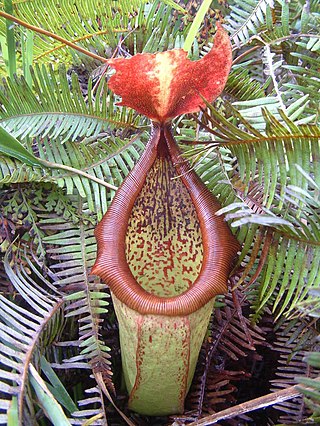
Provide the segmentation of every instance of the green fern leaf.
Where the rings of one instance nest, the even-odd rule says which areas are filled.
[[[55,247],[47,250],[55,259],[56,263],[50,268],[55,271],[55,283],[64,293],[74,289],[69,296],[65,295],[65,300],[70,302],[67,307],[67,317],[79,317],[79,331],[80,339],[78,343],[80,348],[80,354],[73,358],[67,360],[68,364],[75,367],[84,364],[89,363],[95,371],[102,373],[106,381],[112,386],[109,349],[103,342],[100,335],[100,315],[107,312],[108,301],[106,300],[109,296],[105,291],[105,285],[97,282],[89,273],[95,259],[96,243],[93,233],[93,227],[80,222],[79,226],[71,227],[66,223],[63,230],[44,238],[44,242]],[[84,206],[80,204],[79,209],[82,210]]]
[[[253,0],[246,0],[237,2],[230,6],[231,11],[229,16],[227,17],[228,23],[227,28],[231,33],[231,37],[234,43],[238,46],[246,43],[252,34],[256,34],[259,28],[265,23],[267,8],[269,7],[273,7],[273,0],[261,0],[257,1]]]
[[[243,275],[241,281],[247,277],[248,282],[256,280],[255,274],[259,269],[257,259],[266,257],[257,284],[252,287],[252,303],[258,315],[268,306],[272,305],[277,316],[297,310],[297,305],[307,298],[308,290],[319,287],[320,232],[320,223],[317,211],[319,204],[318,196],[320,185],[319,165],[320,151],[319,141],[320,137],[319,129],[315,126],[307,125],[298,126],[280,111],[281,122],[268,112],[263,110],[265,133],[259,131],[248,123],[238,112],[231,108],[232,120],[228,120],[211,107],[204,114],[203,119],[205,126],[212,134],[214,141],[204,146],[205,162],[211,157],[211,173],[205,178],[227,207],[222,210],[233,227],[240,227],[237,238],[244,244],[239,263],[251,253],[252,258],[246,261],[250,267]],[[227,166],[229,157],[230,166],[219,173],[219,164],[217,160],[222,155],[221,148],[231,150],[229,155],[224,155],[222,163]],[[273,230],[266,235],[262,233],[264,228],[271,226]],[[261,248],[264,242],[268,250],[265,254]],[[216,150],[216,159],[211,155]],[[266,238],[270,239],[268,247]],[[285,171],[282,164],[286,164]]]
[[[41,68],[37,67],[32,73],[34,90],[29,87],[23,77],[5,81],[3,89],[0,93],[1,110],[2,114],[0,124],[15,137],[40,137],[61,138],[61,142],[87,137],[96,136],[103,133],[110,133],[114,127],[118,127],[136,129],[137,119],[133,117],[133,111],[126,113],[125,109],[114,108],[113,95],[107,91],[104,78],[96,88],[96,96],[89,95],[85,103],[76,73],[72,73],[72,91],[70,87],[65,68],[61,66],[58,77],[54,72],[52,66]],[[88,82],[88,92],[91,93],[92,81]]]
[[[84,0],[71,3],[66,1],[53,3],[49,0],[45,0],[37,5],[30,1],[19,3],[15,6],[15,15],[19,18],[31,24],[48,30],[70,41],[77,43],[88,50],[93,49],[99,54],[105,56],[105,45],[116,47],[118,41],[116,36],[119,32],[126,33],[130,21],[130,17],[138,9],[141,4],[141,0],[136,0],[129,2],[123,0],[118,2],[114,5],[110,2],[103,3],[95,2],[89,4]],[[54,55],[59,56],[63,63],[69,62],[72,57],[69,49],[66,50],[64,44],[58,41],[54,41],[48,38],[36,36],[34,39],[34,56],[37,61],[40,58],[47,58],[51,61]],[[4,30],[2,22],[0,28],[2,34]]]

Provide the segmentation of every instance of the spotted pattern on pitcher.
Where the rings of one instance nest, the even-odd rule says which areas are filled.
[[[180,294],[188,289],[199,275],[203,257],[203,250],[201,230],[195,209],[188,191],[176,173],[171,161],[168,156],[158,156],[148,174],[144,185],[134,204],[128,225],[126,240],[126,251],[127,261],[131,271],[138,283],[146,290],[161,297],[170,297]]]

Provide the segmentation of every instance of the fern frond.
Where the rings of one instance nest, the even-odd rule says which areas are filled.
[[[240,227],[236,236],[244,244],[239,262],[245,261],[248,266],[241,280],[247,279],[250,284],[257,279],[256,274],[261,271],[258,281],[251,289],[252,304],[259,316],[264,308],[271,305],[278,316],[284,313],[295,312],[297,304],[306,299],[309,290],[319,287],[320,232],[318,193],[320,185],[319,166],[320,134],[317,126],[305,125],[297,126],[281,112],[282,123],[269,113],[264,111],[265,128],[266,134],[259,132],[231,108],[232,121],[228,121],[216,111],[210,109],[210,113],[205,111],[203,119],[205,129],[212,133],[213,142],[205,145],[204,156],[211,156],[211,174],[204,178],[209,187],[213,187],[223,204],[228,206],[221,211],[227,214],[226,219],[232,222],[231,226]],[[227,166],[224,170],[219,167],[218,159],[222,154],[222,146],[231,152],[228,156],[224,155],[222,163]],[[273,228],[267,235],[262,230],[267,226]],[[215,159],[210,153],[216,152]],[[286,170],[282,167],[286,163]]]
[[[72,73],[70,84],[67,77],[66,69],[62,66],[59,70],[59,76],[54,72],[52,66],[39,68],[32,70],[33,89],[28,85],[23,77],[17,78],[13,81],[8,78],[4,83],[3,89],[0,93],[1,110],[1,125],[10,133],[19,138],[42,136],[40,137],[61,138],[61,142],[68,140],[74,141],[79,138],[92,137],[105,133],[111,134],[113,128],[118,127],[135,129],[138,122],[132,111],[128,112],[124,109],[114,108],[114,95],[107,91],[105,80],[102,78],[96,89],[95,96],[92,95],[92,79],[88,83],[88,96],[85,101],[76,73]]]
[[[272,226],[273,230],[269,235],[269,242],[267,247],[267,240],[263,241],[266,247],[261,249],[261,259],[266,248],[264,264],[257,288],[258,294],[257,300],[253,304],[258,314],[267,305],[272,305],[273,312],[277,312],[277,319],[284,313],[295,312],[298,304],[307,299],[308,293],[319,286],[320,245],[319,218],[317,211],[320,202],[314,199],[311,192],[296,190],[290,186],[286,189],[284,208],[277,212],[277,216],[273,213],[267,216],[265,207],[257,214],[245,203],[236,203],[225,208],[224,212],[236,209],[236,212],[227,214],[227,219],[234,220],[233,226],[242,226],[246,224],[253,224],[259,227]],[[241,260],[249,247],[253,258],[249,263],[253,265],[257,252],[251,245],[254,238],[249,227],[245,242],[250,241],[243,253]],[[250,270],[251,282],[256,273]],[[258,246],[262,243],[259,238],[255,238]],[[242,280],[245,278],[247,271],[245,271]]]
[[[139,155],[139,150],[143,145],[139,139],[133,138],[133,141],[122,141],[117,137],[114,142],[106,146],[105,140],[95,143],[87,144],[85,141],[80,144],[75,143],[55,144],[48,140],[44,140],[42,145],[39,140],[39,149],[40,157],[56,163],[62,163],[87,172],[89,174],[104,179],[117,186],[121,183],[123,179],[130,171]],[[52,175],[60,187],[65,187],[68,194],[72,194],[76,188],[80,196],[86,199],[90,210],[96,213],[100,219],[106,210],[107,206],[110,202],[114,192],[110,191],[94,182],[76,175],[64,174],[56,170],[52,170]],[[109,151],[111,155],[105,155]]]
[[[102,373],[106,383],[112,387],[109,349],[102,340],[100,333],[101,321],[100,315],[107,313],[108,300],[109,295],[105,291],[106,286],[97,282],[89,273],[96,256],[96,242],[94,237],[92,224],[85,224],[81,221],[77,226],[61,222],[56,225],[57,232],[44,238],[44,242],[53,247],[47,250],[54,262],[50,269],[54,272],[55,283],[64,293],[73,292],[69,295],[64,298],[71,303],[66,307],[67,313],[66,317],[77,317],[79,324],[79,343],[80,353],[74,357],[66,360],[70,368],[79,368],[82,364],[86,369],[89,362],[94,372]],[[42,226],[47,229],[53,229],[55,226],[51,220],[44,220]],[[85,210],[80,201],[79,211]],[[61,231],[58,226],[62,225]]]
[[[15,10],[15,17],[32,25],[47,30],[88,51],[94,52],[103,57],[111,54],[110,50],[117,49],[122,37],[128,38],[128,45],[134,44],[139,49],[131,52],[135,53],[145,46],[152,33],[152,29],[156,32],[162,34],[168,23],[168,19],[172,20],[172,12],[182,16],[186,14],[184,8],[173,0],[165,0],[161,2],[156,2],[151,6],[146,1],[136,0],[129,2],[121,0],[114,4],[110,2],[102,4],[94,2],[89,5],[82,0],[75,4],[61,3],[53,4],[49,0],[45,0],[39,7],[35,7],[31,1],[17,3]],[[34,55],[36,61],[47,62],[45,61],[68,63],[87,63],[85,55],[71,50],[62,42],[37,34],[34,38]],[[0,35],[4,33],[5,27],[3,19],[0,23]],[[133,30],[135,32],[134,37],[130,36]],[[165,45],[170,39],[169,34]],[[133,41],[136,35],[138,40]],[[161,24],[156,31],[159,22]],[[161,40],[165,38],[160,35]]]
[[[265,23],[267,10],[268,7],[273,7],[273,0],[261,0],[257,1],[253,0],[247,0],[236,3],[230,6],[231,11],[229,16],[226,18],[228,22],[226,27],[231,33],[231,37],[236,46],[239,46],[246,43],[252,34],[256,34],[259,28]]]
[[[312,418],[315,422],[319,422],[320,416],[320,390],[319,383],[309,379],[308,377],[298,377],[297,381],[303,385],[307,386],[309,389],[301,388],[301,391],[304,396],[305,403],[312,412]],[[302,312],[305,321],[311,320],[315,321],[320,318],[320,287],[309,290],[308,298],[298,306],[299,311]],[[319,346],[308,348],[310,351],[306,353],[303,361],[307,363],[310,369],[314,369],[319,372],[320,370],[320,355]],[[313,351],[317,350],[317,352]]]
[[[247,29],[247,38],[243,38],[236,51],[238,55],[234,63],[242,62],[239,66],[247,71],[254,80],[259,81],[265,92],[261,97],[261,105],[268,107],[269,99],[275,107],[269,111],[276,115],[276,109],[280,108],[293,120],[302,123],[312,122],[318,119],[319,76],[318,78],[319,59],[317,51],[319,36],[317,29],[311,22],[318,12],[311,14],[306,10],[311,7],[309,3],[304,7],[299,3],[275,2],[273,10],[267,7],[266,12],[266,26],[254,25],[251,34],[258,33],[252,36]],[[261,124],[261,114],[256,104],[251,106],[249,102],[243,105],[235,103],[236,108],[245,109],[245,116],[249,121],[251,116]],[[244,14],[243,4],[235,5]],[[234,99],[235,102],[248,101],[241,99]],[[289,28],[295,28],[294,32]],[[268,99],[262,99],[267,95]],[[248,98],[252,100],[256,98]]]
[[[0,303],[1,307],[0,314],[1,364],[0,376],[1,390],[4,396],[0,404],[1,410],[6,410],[12,397],[17,397],[18,410],[20,419],[24,418],[26,426],[33,424],[33,401],[28,386],[28,370],[31,362],[37,359],[38,351],[55,339],[54,328],[58,334],[59,328],[58,324],[62,325],[61,321],[60,312],[64,302],[61,296],[56,293],[50,284],[39,272],[32,262],[20,252],[13,254],[16,261],[21,255],[20,262],[15,262],[12,267],[13,253],[10,249],[5,257],[4,262],[7,275],[19,296],[15,302],[0,295]],[[55,328],[49,326],[51,322],[56,322]],[[18,299],[22,299],[25,306],[21,306]],[[41,286],[34,280],[41,280]],[[6,415],[2,413],[2,420]]]
[[[260,131],[264,131],[265,127],[264,110],[266,110],[272,114],[277,120],[282,121],[279,111],[283,103],[281,104],[278,97],[274,96],[260,98],[246,101],[241,101],[233,102],[233,105],[250,124],[256,129]],[[313,123],[316,116],[315,111],[309,108],[310,100],[309,95],[307,94],[298,98],[293,102],[287,105],[284,109],[288,117],[297,124],[304,124]]]
[[[219,352],[223,353],[231,360],[237,361],[242,357],[247,356],[250,351],[255,351],[256,346],[263,345],[265,344],[263,331],[257,326],[252,324],[249,319],[245,318],[242,313],[242,311],[248,302],[245,300],[245,296],[241,290],[237,289],[233,294],[229,294],[226,298],[224,307],[216,308],[211,326],[212,335],[215,346]],[[239,303],[235,303],[236,299]]]
[[[208,145],[209,149],[218,145],[229,148],[237,160],[240,180],[246,185],[251,181],[257,179],[262,186],[265,194],[264,204],[268,209],[274,201],[278,183],[280,187],[280,194],[284,194],[284,188],[289,184],[299,186],[303,182],[306,188],[307,182],[298,170],[296,165],[300,166],[308,174],[314,174],[317,185],[319,185],[318,156],[320,148],[319,143],[320,133],[318,127],[310,125],[304,125],[298,126],[291,121],[280,111],[282,122],[279,121],[267,111],[263,111],[265,124],[265,134],[256,129],[232,107],[230,113],[234,114],[235,124],[225,118],[211,107],[210,113],[206,113],[206,119],[210,122],[211,132],[217,140]],[[283,162],[288,162],[287,171],[282,168]]]
[[[0,156],[0,185],[7,184],[21,183],[28,182],[46,182],[51,181],[51,177],[46,177],[42,170],[40,168],[28,166],[23,164],[19,161],[6,156]]]
[[[34,148],[42,159],[79,169],[94,177],[108,181],[118,186],[130,171],[144,146],[139,134],[128,141],[117,137],[103,138],[101,140],[87,139],[80,143],[74,142],[67,142],[62,145],[59,140],[50,141],[46,139],[42,140],[37,139],[33,141]],[[105,187],[84,177],[68,172],[62,172],[58,169],[49,169],[43,170],[24,165],[17,161],[4,157],[0,165],[0,182],[4,183],[35,182],[50,182],[62,188],[66,188],[67,194],[72,194],[75,190],[88,201],[90,210],[96,213],[100,220],[112,198],[114,191],[107,191]]]
[[[272,389],[277,390],[285,388],[296,383],[298,377],[304,375],[304,379],[301,379],[301,383],[303,382],[307,383],[309,378],[313,378],[318,376],[320,371],[316,366],[312,367],[307,364],[304,358],[308,350],[315,350],[317,347],[316,339],[317,333],[315,328],[307,321],[293,320],[295,321],[285,321],[279,325],[277,333],[277,339],[275,343],[275,350],[280,353],[276,374],[277,378],[272,381]],[[311,414],[303,398],[299,397],[276,405],[274,407],[284,413],[279,420],[286,424],[289,423],[300,423]]]
[[[182,33],[177,24],[174,24],[174,20],[179,19],[179,15],[177,13],[173,14],[171,7],[166,6],[166,2],[153,2],[140,8],[136,19],[137,25],[135,33],[128,37],[128,46],[131,52],[135,54],[141,52],[155,53],[155,52],[167,50],[176,47],[182,47],[183,40]],[[171,31],[167,31],[169,27]]]
[[[2,125],[23,139],[41,158],[78,169],[84,170],[96,178],[112,180],[118,185],[131,169],[143,147],[138,134],[133,137],[132,141],[126,139],[139,118],[133,118],[133,111],[128,113],[126,109],[114,108],[113,95],[106,95],[104,80],[99,85],[94,99],[91,95],[85,103],[77,78],[73,74],[72,91],[70,91],[65,70],[60,71],[58,78],[49,66],[49,70],[37,68],[33,78],[35,94],[22,78],[14,81],[9,80],[5,83],[4,90],[0,95],[3,104],[2,109],[3,116]],[[56,170],[42,170],[20,165],[18,162],[5,158],[0,167],[0,180],[4,183],[12,183],[37,181],[50,181],[67,188],[67,193],[71,195],[76,187],[80,194],[88,200],[91,211],[97,212],[99,219],[106,210],[110,197],[100,185],[77,175],[66,175]],[[121,125],[123,129],[118,136],[112,127]],[[30,137],[37,138],[30,141]],[[73,143],[68,141],[78,141]]]
[[[298,310],[302,313],[303,316],[307,316],[319,318],[320,316],[320,288],[312,288],[308,293],[308,298],[297,306]]]
[[[279,119],[278,109],[282,109],[290,119],[301,124],[315,121],[317,115],[319,90],[319,80],[316,70],[319,65],[319,60],[311,56],[306,50],[299,47],[299,43],[296,41],[288,46],[291,52],[287,54],[278,51],[276,45],[272,46],[266,43],[261,51],[261,55],[263,63],[264,77],[261,82],[268,96],[262,95],[259,100],[252,97],[247,100],[235,99],[234,106],[241,112],[244,117],[260,130],[263,125],[262,108],[266,108]],[[302,62],[302,57],[309,58],[314,62],[314,66],[311,70],[308,61]],[[253,73],[250,63],[243,68]],[[259,67],[260,73],[260,81],[261,79],[261,67]]]
[[[318,72],[320,63],[319,56],[316,52],[318,44],[320,47],[320,37],[318,38],[302,38],[297,43],[297,49],[291,52],[292,59],[291,63],[284,64],[284,69],[288,70],[292,76],[291,81],[285,82],[284,86],[293,96],[296,100],[301,94],[309,96],[310,102],[310,108],[313,113],[317,110],[319,116],[320,88],[320,81]]]
[[[94,387],[85,390],[86,395],[84,395],[88,397],[78,400],[79,410],[72,413],[72,419],[69,419],[72,425],[77,425],[81,426],[86,423],[95,426],[104,425],[108,423],[107,411],[104,402],[104,396],[99,387]]]
[[[250,373],[244,370],[244,358],[251,357],[259,359],[256,349],[260,346],[265,346],[264,333],[258,326],[252,324],[244,315],[248,302],[240,289],[227,295],[223,304],[219,300],[213,314],[209,329],[210,335],[203,345],[193,383],[186,403],[188,410],[192,409],[192,413],[188,412],[196,421],[205,414],[226,408],[233,404],[235,395],[238,391],[237,382],[242,382],[249,379]],[[241,371],[234,367],[240,363],[242,366]]]
[[[247,69],[242,66],[234,67],[233,66],[233,70],[230,74],[224,91],[236,101],[241,102],[247,101],[255,99],[260,99],[265,97],[265,93],[264,88],[261,84],[250,76],[251,72]]]
[[[24,2],[18,2],[15,6],[15,15],[22,20],[34,25],[51,31],[70,41],[74,41],[89,50],[94,49],[99,54],[104,56],[106,44],[114,48],[117,44],[117,33],[121,32],[126,33],[130,21],[130,17],[138,8],[141,4],[141,0],[135,0],[131,2],[123,1],[118,1],[114,6],[110,1],[104,4],[95,2],[89,4],[83,0],[75,4],[68,2],[57,2],[53,3],[49,0],[44,0],[41,4],[37,5],[30,1]],[[54,52],[55,56],[59,55],[62,62],[70,62],[71,57],[70,50],[65,48],[61,49],[61,43],[38,35],[34,39],[34,57],[46,55],[49,60],[53,60],[52,49],[58,48]],[[1,32],[3,32],[3,23],[1,23]]]
[[[307,377],[298,377],[298,382],[303,385],[308,387],[308,389],[302,388],[301,389],[302,394],[304,395],[304,399],[305,403],[311,411],[312,415],[311,417],[314,422],[320,422],[320,385],[318,381],[311,380]],[[305,356],[304,361],[310,366],[309,368],[315,370],[319,372],[320,370],[320,354],[319,350],[316,352],[310,352]]]
[[[314,118],[318,108],[320,80],[317,71],[320,63],[318,55],[310,50],[313,45],[315,40],[319,40],[319,36],[314,34],[292,37],[279,34],[279,30],[271,32],[266,32],[262,38],[264,44],[263,55],[265,66],[264,72],[272,77],[272,84],[270,88],[275,94],[282,109],[290,109],[292,105],[305,95],[308,99],[306,112]],[[279,42],[287,43],[286,49],[279,52],[277,46]]]

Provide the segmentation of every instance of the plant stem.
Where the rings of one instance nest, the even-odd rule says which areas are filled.
[[[102,373],[101,372],[97,372],[95,373],[94,374],[95,378],[100,388],[109,401],[120,415],[125,421],[129,426],[136,426],[117,406],[113,400],[108,390],[102,377]]]
[[[61,405],[57,401],[48,388],[43,380],[40,375],[32,364],[29,365],[30,378],[30,382],[40,402],[46,413],[47,417],[51,420],[53,424],[58,424],[62,426],[71,426],[71,424],[63,411]]]
[[[245,56],[256,50],[261,48],[261,46],[260,45],[256,45],[246,51],[234,59],[232,65],[234,65],[241,61]]]
[[[88,179],[93,181],[110,189],[116,190],[118,189],[117,187],[102,180],[94,176],[80,170],[76,169],[72,167],[61,164],[50,162],[45,160],[39,159],[42,165],[49,168],[65,170],[78,175],[88,178]]]
[[[276,96],[279,102],[281,108],[284,113],[286,114],[286,108],[283,101],[282,96],[277,79],[275,74],[275,70],[273,67],[274,62],[273,58],[274,54],[275,53],[271,52],[270,45],[266,43],[265,48],[265,49],[267,61],[269,72],[273,83],[273,87],[276,93]]]
[[[73,39],[73,43],[85,40],[101,35],[108,34],[110,30],[101,30],[103,31],[98,31],[92,34],[87,34],[83,35],[80,37]],[[64,47],[65,43],[59,44],[61,45],[56,46],[49,50],[42,53],[35,57],[36,62],[37,61],[43,57],[52,53]],[[121,28],[123,29],[115,29],[112,31],[117,32],[129,32],[127,31],[129,30]],[[131,30],[132,33],[135,30]]]
[[[193,21],[186,38],[183,47],[185,51],[190,52],[192,45],[201,25],[206,14],[211,4],[212,0],[203,0],[203,1]]]
[[[86,55],[98,60],[102,62],[107,62],[108,59],[87,50],[65,39],[64,38],[44,29],[32,25],[9,14],[5,12],[0,11],[0,16],[1,16],[22,26],[38,33],[43,34],[47,36],[57,40],[66,45]]]
[[[219,421],[229,419],[237,416],[241,414],[247,413],[259,409],[281,403],[290,399],[301,396],[301,390],[308,388],[301,385],[295,385],[285,389],[259,397],[227,409],[221,411],[212,415],[207,416],[204,418],[191,423],[187,426],[196,426],[200,425],[205,426],[213,425]],[[320,378],[318,377],[315,381],[320,381]]]

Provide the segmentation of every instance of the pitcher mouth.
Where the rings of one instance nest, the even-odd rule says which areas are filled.
[[[239,246],[222,217],[214,214],[222,207],[187,163],[181,159],[179,149],[172,135],[170,124],[161,125],[154,123],[151,136],[145,151],[140,160],[125,180],[116,195],[107,213],[97,227],[95,233],[98,245],[98,256],[92,272],[102,278],[120,301],[142,314],[159,314],[171,316],[186,315],[196,311],[207,303],[215,296],[226,292],[228,276]],[[148,202],[159,193],[165,198],[166,194],[172,201],[163,205],[164,212],[160,213],[148,208]],[[164,184],[159,192],[159,180],[163,171],[158,168],[164,167],[166,175]],[[173,178],[179,180],[179,185],[167,183]],[[155,207],[161,211],[161,200]],[[150,185],[158,186],[152,193]],[[179,217],[169,217],[174,213],[178,214],[179,209]],[[183,212],[189,216],[183,218]],[[169,250],[173,244],[175,250]]]
[[[157,147],[157,155],[146,177],[144,184],[133,205],[129,219],[126,234],[126,259],[133,276],[142,288],[153,295],[170,298],[182,294],[190,288],[199,276],[203,259],[203,253],[202,234],[197,213],[188,190],[178,175],[172,162],[166,141],[162,131]]]

